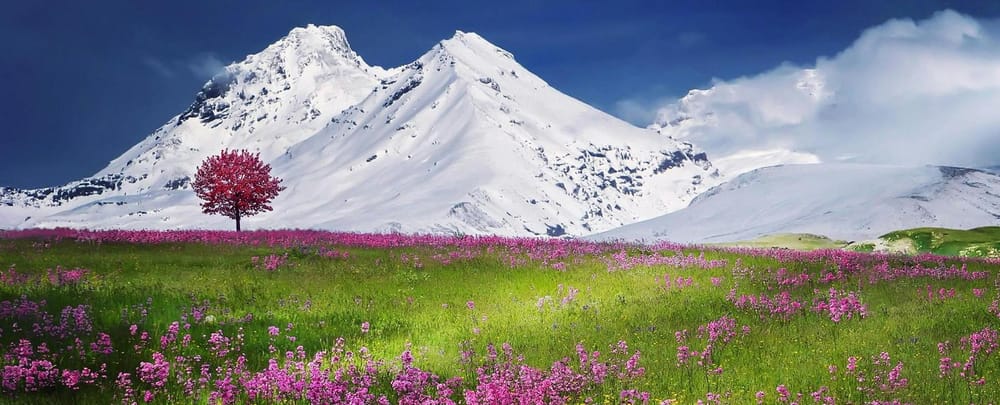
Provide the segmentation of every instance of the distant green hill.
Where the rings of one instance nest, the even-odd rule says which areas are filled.
[[[992,226],[964,230],[941,228],[916,228],[891,232],[880,237],[882,241],[893,244],[908,243],[918,252],[929,252],[946,255],[976,256],[981,257],[987,256],[1000,257],[1000,226]]]
[[[965,230],[942,228],[916,228],[891,232],[881,236],[878,240],[851,242],[835,240],[821,235],[789,233],[769,235],[750,240],[716,244],[722,246],[732,246],[766,248],[774,247],[801,250],[830,249],[845,249],[857,251],[884,251],[906,253],[931,253],[954,256],[993,257],[1000,257],[1000,226],[992,226]]]

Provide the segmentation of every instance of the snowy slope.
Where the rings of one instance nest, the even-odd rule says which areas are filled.
[[[26,217],[23,206],[38,206],[29,220],[5,226],[53,226],[151,228],[230,228],[230,219],[201,215],[187,182],[201,159],[224,148],[247,148],[260,151],[287,188],[274,203],[275,211],[245,221],[248,227],[291,227],[367,231],[446,232],[516,235],[580,235],[608,229],[682,208],[699,192],[719,182],[719,176],[705,155],[692,146],[623,122],[559,92],[517,63],[512,55],[475,34],[458,32],[412,63],[389,71],[368,66],[348,46],[339,27],[310,27],[296,30],[267,49],[227,68],[227,73],[208,83],[190,107],[94,176],[104,185],[85,190],[80,184],[45,190],[8,190],[0,194],[0,213],[8,217]],[[72,197],[57,199],[52,196],[62,192]]]
[[[975,227],[1000,224],[1000,176],[977,170],[938,166],[908,167],[826,163],[818,164],[778,166],[759,169],[739,176],[698,196],[687,208],[647,221],[634,224],[593,236],[597,239],[668,240],[683,242],[717,242],[749,240],[759,236],[778,233],[811,233],[844,240],[862,240],[875,238],[890,231],[915,227],[932,226],[965,229]]]

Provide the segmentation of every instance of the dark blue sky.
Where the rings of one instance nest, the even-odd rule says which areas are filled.
[[[862,30],[895,17],[925,18],[946,7],[978,18],[1000,16],[1000,3],[987,1],[832,1],[795,3],[787,1],[520,1],[285,1],[63,1],[57,2],[9,2],[0,7],[0,78],[5,93],[0,101],[0,186],[26,187],[57,185],[92,174],[187,106],[214,68],[259,51],[295,27],[310,23],[343,26],[354,49],[370,63],[390,67],[408,63],[457,30],[476,32],[514,54],[520,63],[562,91],[610,113],[626,116],[615,106],[622,100],[650,102],[684,94],[688,89],[707,86],[713,77],[725,79],[762,72],[785,62],[809,65],[820,55],[831,55],[848,46]]]

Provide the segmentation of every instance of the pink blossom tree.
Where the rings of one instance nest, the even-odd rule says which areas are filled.
[[[284,188],[280,185],[281,179],[270,176],[270,166],[259,159],[259,153],[251,153],[245,150],[224,150],[219,154],[206,158],[198,168],[193,185],[196,195],[203,200],[201,206],[204,213],[222,215],[236,220],[236,230],[241,231],[241,218],[272,210],[270,203]]]

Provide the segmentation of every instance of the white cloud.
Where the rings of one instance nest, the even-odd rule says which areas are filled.
[[[781,66],[764,74],[727,81],[717,81],[710,90],[694,90],[686,97],[663,106],[657,112],[656,125],[667,125],[663,132],[691,140],[708,151],[711,157],[723,158],[753,150],[783,149],[814,154],[823,161],[845,160],[912,165],[939,164],[979,167],[1000,163],[1000,25],[995,21],[979,20],[950,11],[943,11],[923,21],[893,20],[867,30],[849,47],[837,55],[820,58],[811,67]]]
[[[225,64],[213,53],[203,53],[193,58],[187,63],[187,67],[192,73],[200,78],[210,79],[216,75],[223,72],[225,68]]]
[[[657,117],[658,111],[658,105],[662,104],[663,100],[656,102],[649,102],[639,99],[624,99],[616,102],[614,106],[615,114],[623,120],[639,125],[653,121]]]
[[[164,78],[174,78],[178,72],[182,73],[186,70],[197,78],[207,80],[221,73],[225,70],[225,65],[221,59],[213,53],[205,52],[188,58],[165,61],[154,57],[148,56],[144,57],[141,61],[146,67]]]

